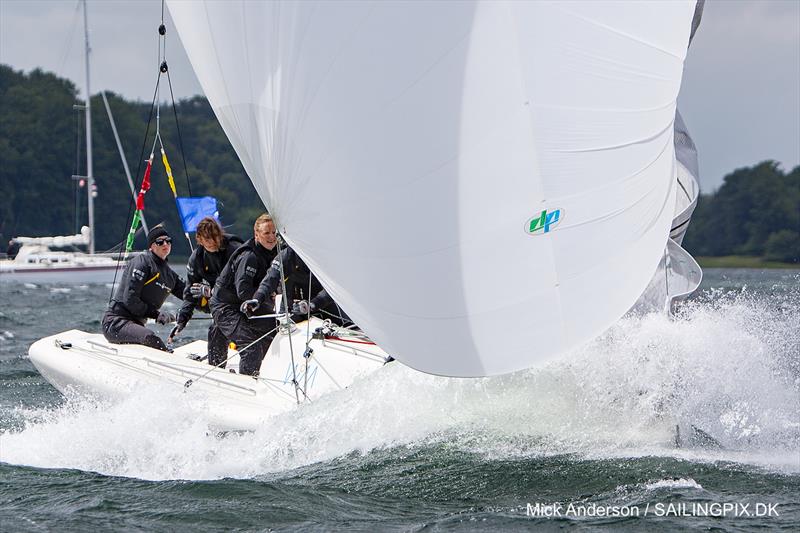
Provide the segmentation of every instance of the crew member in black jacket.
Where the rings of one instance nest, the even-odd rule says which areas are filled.
[[[164,351],[168,351],[163,341],[152,331],[144,326],[148,318],[155,319],[157,323],[164,325],[175,321],[175,316],[171,313],[159,310],[170,293],[181,299],[186,284],[167,264],[167,257],[171,250],[171,239],[163,226],[157,226],[148,233],[149,250],[137,256],[128,262],[107,310],[102,319],[102,327],[105,338],[111,343],[120,344],[141,344]]]
[[[223,269],[235,251],[244,242],[237,236],[224,234],[218,222],[213,217],[205,217],[198,224],[196,230],[196,238],[198,245],[190,257],[187,266],[187,285],[183,295],[184,302],[177,316],[177,324],[170,335],[169,342],[182,331],[192,317],[195,308],[210,314],[210,300],[213,287]],[[208,329],[208,362],[213,366],[221,365],[227,357],[227,340],[213,319]]]
[[[275,225],[270,215],[263,214],[254,223],[254,238],[248,240],[235,251],[219,276],[213,290],[210,305],[214,322],[227,340],[235,343],[240,351],[275,328],[275,319],[250,319],[240,309],[242,302],[251,299],[276,254],[277,235]],[[274,335],[268,335],[252,346],[240,353],[240,373],[253,375],[257,373]]]
[[[273,313],[272,295],[277,292],[280,285],[281,267],[282,262],[287,295],[281,300],[287,305],[291,305],[292,320],[298,322],[307,319],[310,314],[329,319],[340,325],[352,324],[349,318],[338,306],[319,282],[305,263],[291,247],[285,247],[273,262],[252,299],[243,303],[241,310],[245,312],[251,312],[257,309],[262,309],[264,313]]]

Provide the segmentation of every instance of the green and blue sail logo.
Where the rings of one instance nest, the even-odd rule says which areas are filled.
[[[553,228],[559,224],[563,217],[563,209],[556,209],[551,211],[546,210],[542,210],[540,214],[531,218],[526,222],[525,231],[528,235],[534,236],[549,233]]]

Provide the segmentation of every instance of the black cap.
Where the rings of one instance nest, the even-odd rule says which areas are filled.
[[[151,229],[148,234],[148,249],[158,238],[166,236],[169,237],[168,233],[164,227],[159,225]]]

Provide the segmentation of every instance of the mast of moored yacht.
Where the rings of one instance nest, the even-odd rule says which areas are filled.
[[[95,254],[94,208],[93,201],[95,188],[93,175],[92,156],[91,124],[90,81],[89,58],[90,50],[89,41],[87,7],[86,0],[82,0],[83,6],[85,42],[85,62],[86,84],[85,115],[86,160],[87,195],[88,223],[90,231],[89,242],[89,254]]]

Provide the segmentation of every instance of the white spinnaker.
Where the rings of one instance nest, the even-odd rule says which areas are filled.
[[[455,376],[499,374],[529,367],[601,333],[624,313],[644,290],[663,254],[675,203],[676,166],[673,142],[673,122],[695,2],[252,2],[169,2],[170,11],[204,91],[257,190],[290,245],[296,249],[341,306],[383,348],[405,364],[425,372]],[[547,232],[527,233],[532,218],[561,209],[559,224]]]

